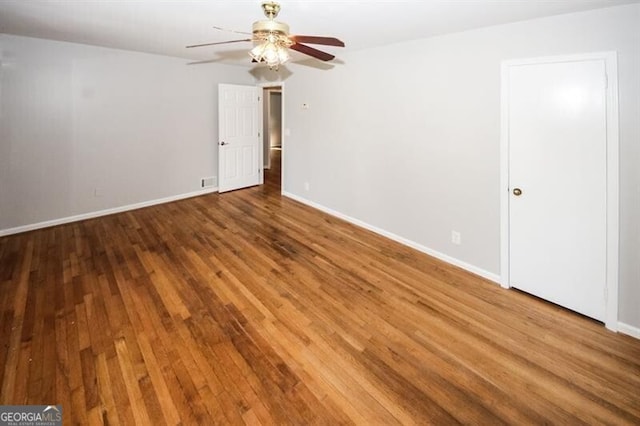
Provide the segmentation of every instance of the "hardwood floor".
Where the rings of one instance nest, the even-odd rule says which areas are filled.
[[[225,194],[214,194],[0,239],[0,362],[1,404],[63,404],[65,423],[100,424],[443,424],[462,423],[485,424],[640,424],[640,341],[605,330],[602,325],[516,291],[505,290],[471,274],[280,196],[278,181],[269,176],[267,185]]]

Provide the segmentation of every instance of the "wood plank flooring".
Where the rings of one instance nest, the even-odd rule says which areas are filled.
[[[640,341],[607,331],[602,325],[519,292],[503,289],[476,276],[280,196],[277,180],[269,179],[267,185],[221,195],[214,194],[0,239],[0,404],[63,404],[65,424],[264,424],[456,424],[640,424]]]

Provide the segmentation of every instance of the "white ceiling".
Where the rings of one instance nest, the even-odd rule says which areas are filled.
[[[265,18],[260,8],[261,0],[209,0],[205,1],[185,0],[181,1],[161,0],[0,0],[0,33],[12,34],[80,43],[180,57],[194,61],[207,61],[251,66],[247,54],[250,44],[243,43],[186,50],[185,45],[246,38],[242,35],[214,30],[213,25],[240,31],[250,31],[252,22]],[[540,17],[639,2],[639,0],[373,0],[281,0],[282,9],[278,19],[290,25],[292,34],[334,36],[346,42],[346,50],[364,49],[391,43]],[[341,48],[320,47],[340,57]]]

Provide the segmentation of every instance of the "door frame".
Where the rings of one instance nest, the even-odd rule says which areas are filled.
[[[509,95],[509,67],[537,64],[586,61],[587,60],[600,60],[604,62],[607,80],[606,91],[606,150],[607,154],[606,175],[606,270],[605,297],[605,327],[613,331],[618,331],[619,221],[619,139],[618,106],[617,51],[601,52],[510,60],[501,61],[501,114],[500,147],[500,227],[501,231],[500,248],[500,283],[503,288],[510,288],[509,205]]]
[[[263,118],[262,133],[263,131],[262,140],[262,147],[263,155],[267,152],[266,145],[269,145],[269,151],[270,149],[270,136],[269,132],[270,128],[270,115],[271,107],[270,103],[271,99],[271,92],[270,87],[262,87],[263,105],[263,111],[262,109]],[[263,159],[264,169],[270,169],[271,167],[270,154],[265,158]]]
[[[281,96],[281,162],[281,193],[284,193],[285,170],[285,147],[288,134],[286,126],[285,109],[285,81],[275,81],[277,82],[260,83],[256,86],[262,89],[262,97],[264,97],[264,89],[271,88],[280,88]],[[264,153],[264,134],[262,140],[263,145],[261,153]],[[264,117],[264,108],[263,111],[263,120],[268,117]],[[264,160],[262,157],[261,164],[264,164]],[[264,123],[261,128],[264,132]]]

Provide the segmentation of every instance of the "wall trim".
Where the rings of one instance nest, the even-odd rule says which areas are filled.
[[[640,339],[640,328],[632,326],[628,324],[622,322],[618,322],[618,332],[622,333],[623,334],[628,335],[637,339]]]
[[[335,217],[339,218],[360,227],[368,230],[426,254],[445,262],[461,268],[495,283],[500,284],[500,276],[455,258],[432,249],[418,243],[352,217],[284,190],[282,195],[309,206]]]
[[[204,195],[218,191],[218,187],[214,187],[205,189],[163,198],[151,200],[133,204],[107,209],[66,217],[5,229],[0,229],[0,237],[21,233],[44,228],[85,220],[113,214],[171,202],[193,197]]]

